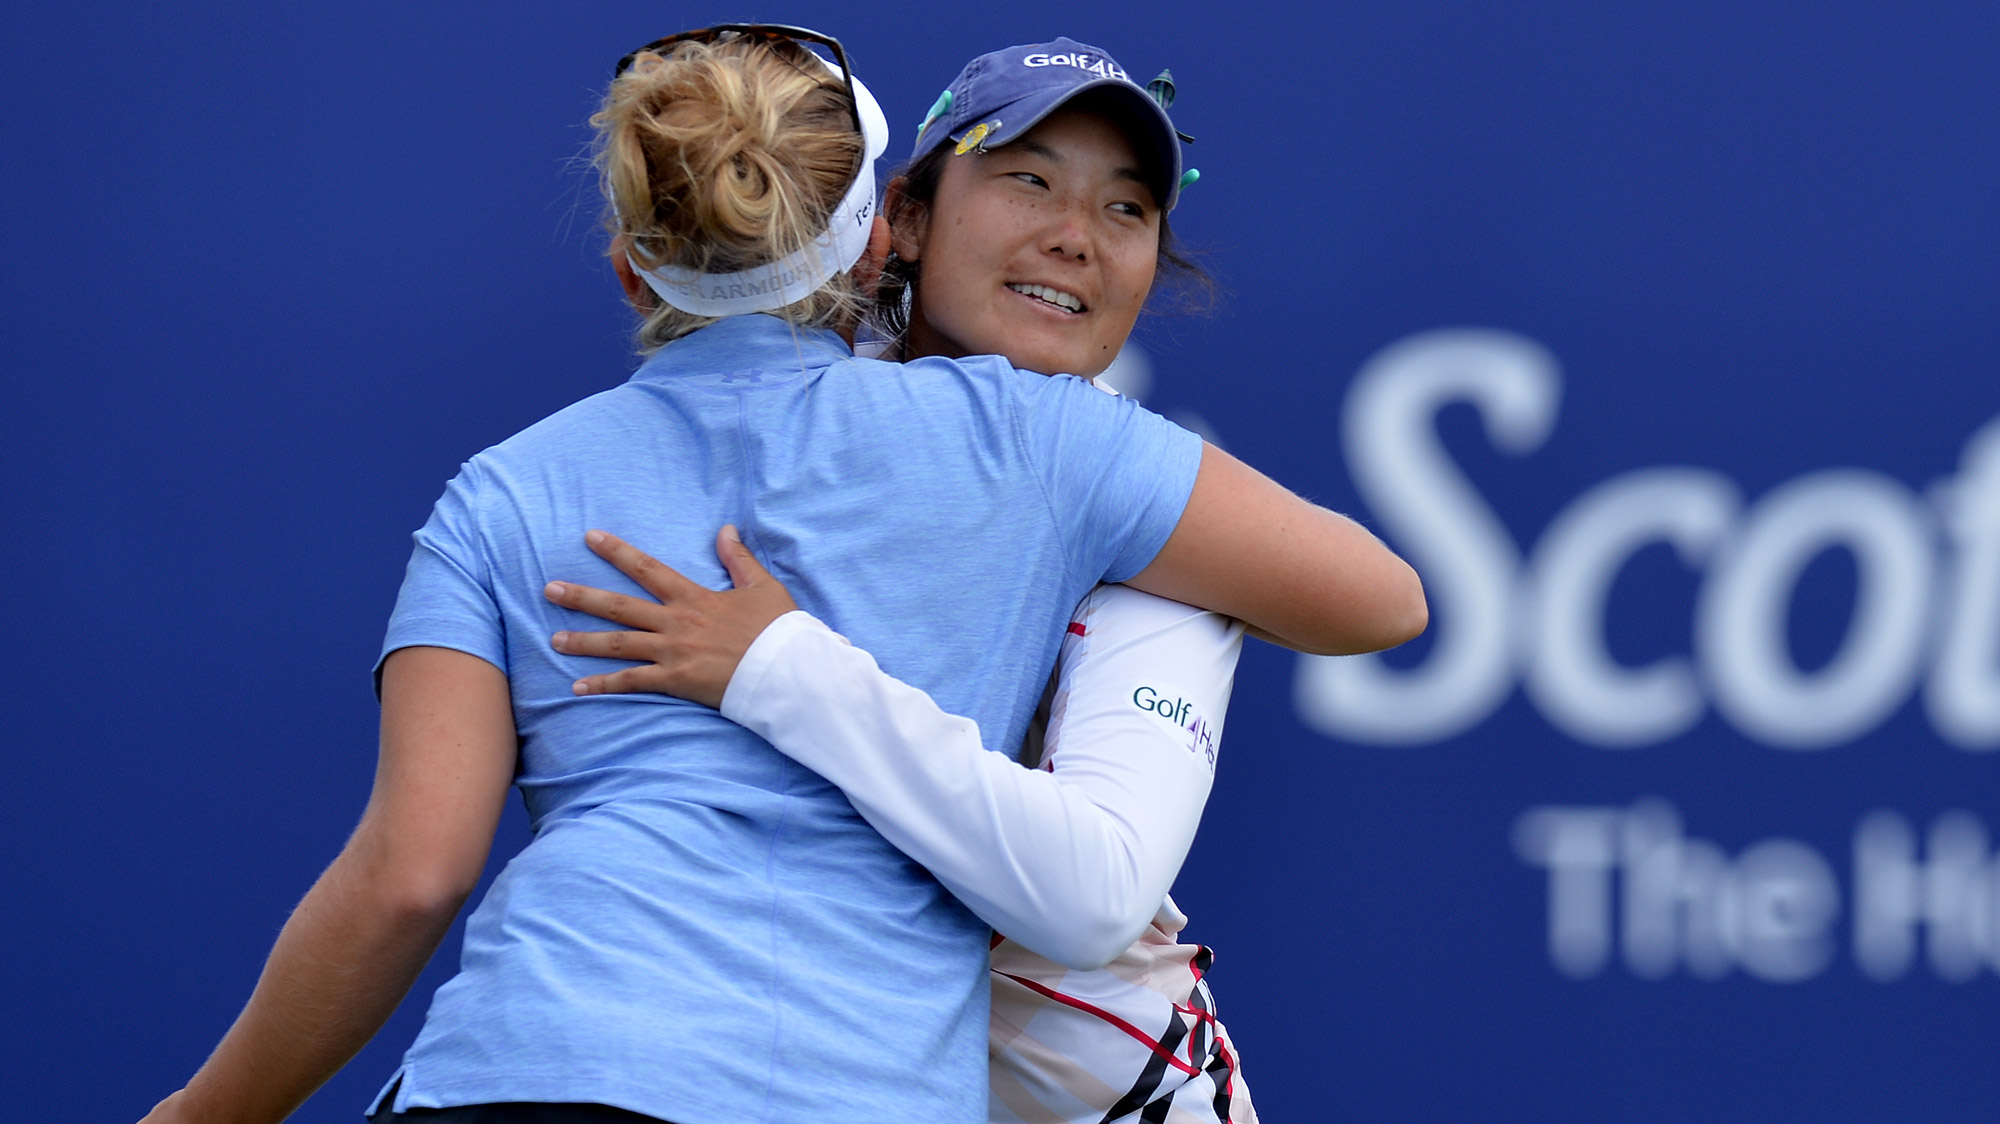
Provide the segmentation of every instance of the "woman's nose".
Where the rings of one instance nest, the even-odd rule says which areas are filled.
[[[1086,215],[1080,203],[1071,203],[1060,208],[1052,217],[1053,221],[1045,252],[1080,263],[1086,263],[1094,251]]]

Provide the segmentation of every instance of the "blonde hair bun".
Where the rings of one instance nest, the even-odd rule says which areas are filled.
[[[864,141],[854,128],[855,112],[840,77],[800,45],[740,37],[710,42],[677,42],[664,53],[641,52],[615,80],[591,123],[597,132],[596,163],[607,204],[606,224],[643,270],[669,265],[697,273],[732,273],[771,263],[809,244],[826,231],[829,216],[853,183],[864,156]],[[847,274],[841,274],[807,297],[776,311],[797,324],[832,328],[859,315],[865,301]],[[656,303],[638,330],[638,347],[648,352],[716,320]]]

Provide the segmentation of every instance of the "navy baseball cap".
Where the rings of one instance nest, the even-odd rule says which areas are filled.
[[[1127,108],[1128,134],[1148,173],[1157,173],[1156,188],[1164,211],[1174,208],[1183,183],[1181,139],[1161,101],[1172,104],[1171,76],[1164,73],[1150,85],[1160,91],[1159,101],[1101,49],[1063,37],[1047,43],[1013,46],[979,56],[967,64],[933,106],[920,129],[911,159],[917,161],[947,142],[961,153],[984,147],[998,147],[1015,140],[1080,93],[1102,89]]]

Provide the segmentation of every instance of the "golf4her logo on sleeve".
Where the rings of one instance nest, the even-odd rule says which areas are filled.
[[[1212,772],[1216,762],[1217,739],[1214,727],[1193,702],[1180,693],[1140,684],[1131,692],[1132,703],[1139,709],[1170,723],[1182,733],[1188,750],[1206,763]]]

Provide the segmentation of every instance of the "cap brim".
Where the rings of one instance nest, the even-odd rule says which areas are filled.
[[[1106,78],[1088,81],[1066,89],[1038,92],[982,113],[979,120],[1001,122],[981,142],[984,147],[1001,147],[1027,133],[1052,113],[1086,93],[1102,90],[1113,92],[1132,111],[1128,119],[1134,127],[1131,135],[1145,169],[1158,169],[1163,174],[1159,185],[1162,211],[1169,211],[1177,204],[1182,167],[1179,137],[1167,113],[1146,93],[1128,81]],[[941,134],[929,148],[951,141]]]

